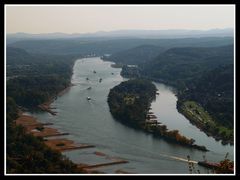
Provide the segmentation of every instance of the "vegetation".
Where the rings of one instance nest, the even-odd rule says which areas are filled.
[[[198,102],[202,105],[204,109],[207,109],[209,113],[215,120],[228,128],[233,128],[233,92],[234,88],[233,77],[233,64],[226,65],[222,65],[210,71],[205,73],[202,77],[188,85],[188,89],[183,91],[179,92],[179,96],[180,100],[191,99]]]
[[[177,89],[178,102],[178,106],[179,111],[184,113],[194,124],[199,126],[195,119],[183,110],[183,103],[186,101],[194,101],[206,110],[214,123],[208,125],[204,128],[200,128],[210,135],[214,136],[218,139],[222,139],[224,144],[228,142],[232,143],[233,137],[233,60],[233,45],[226,45],[228,46],[210,47],[191,47],[172,48],[160,54],[156,57],[143,63],[138,64],[138,68],[129,67],[125,65],[122,70],[121,74],[126,77],[141,77],[171,85]],[[116,55],[111,55],[117,59],[125,55],[122,54],[117,58]],[[136,64],[138,60],[136,57]]]
[[[110,92],[108,96],[108,101],[111,113],[112,113],[115,118],[136,127],[140,127],[141,123],[145,121],[147,114],[149,106],[150,108],[151,101],[155,98],[156,88],[150,81],[138,79],[133,79],[135,80],[131,80],[124,82],[110,90]]]
[[[18,108],[14,101],[11,97],[7,97],[7,114],[6,118],[7,134],[7,148],[6,146],[7,154],[6,160],[7,162],[7,173],[20,173],[18,174],[25,173],[80,173],[75,164],[74,164],[59,152],[51,150],[50,148],[45,145],[42,138],[38,138],[26,133],[24,127],[16,125],[14,120],[18,117]]]
[[[234,162],[226,158],[227,159],[225,159],[221,161],[220,162],[219,164],[221,165],[216,169],[216,173],[221,174],[233,173]]]
[[[21,126],[16,125],[15,120],[18,116],[18,112],[19,106],[33,108],[47,100],[69,85],[72,72],[72,68],[74,61],[73,56],[66,56],[36,55],[30,54],[23,50],[14,48],[7,48],[7,98],[6,102],[7,106],[6,122],[7,132],[7,136],[6,145],[7,155],[6,159],[7,163],[7,173],[82,173],[76,168],[78,167],[59,152],[52,150],[44,144],[43,139],[26,133],[25,129]],[[38,130],[43,130],[43,127],[37,127]]]
[[[221,139],[223,144],[227,144],[228,143],[233,144],[233,88],[233,64],[220,66],[210,71],[205,74],[195,82],[193,82],[187,86],[187,89],[178,92],[178,107],[179,111],[186,115],[190,121],[197,125],[200,129],[204,130],[207,134],[213,136],[217,140]],[[189,106],[185,106],[188,100],[192,100],[199,103],[198,104],[201,108],[207,110],[207,114],[211,117],[211,122],[207,120],[210,118],[203,115],[202,119],[208,122],[204,125],[198,121],[195,117],[186,112],[187,108],[189,109]],[[200,114],[204,115],[204,113]],[[194,106],[191,107],[194,108]]]
[[[212,119],[208,112],[205,111],[202,106],[198,105],[196,102],[192,101],[184,101],[180,107],[179,109],[190,121],[192,123],[195,125],[199,128],[203,130],[209,135],[213,136],[216,140],[222,139],[222,143],[225,144],[229,142],[229,143],[233,144],[233,130],[221,125]]]
[[[148,113],[151,103],[154,99],[156,95],[156,87],[149,81],[141,79],[133,79],[121,83],[117,86],[110,90],[108,97],[108,101],[110,109],[110,111],[115,118],[120,121],[126,124],[136,128],[144,130],[146,132],[151,133],[155,136],[164,138],[167,140],[183,145],[195,148],[200,150],[207,151],[205,147],[194,144],[195,140],[189,139],[182,135],[176,130],[168,131],[166,125],[160,125],[153,123],[147,123],[150,119]]]
[[[140,72],[138,67],[137,66],[133,66],[125,65],[122,67],[121,74],[120,72],[121,76],[123,76],[129,78],[136,78],[140,77]]]
[[[189,38],[167,39],[157,39],[135,38],[90,38],[79,38],[59,39],[45,40],[47,39],[37,40],[24,40],[13,43],[7,45],[16,48],[21,48],[25,50],[30,53],[50,54],[54,54],[63,55],[63,54],[68,55],[74,54],[75,55],[79,55],[95,54],[101,56],[105,54],[111,54],[137,47],[138,46],[147,45],[151,45],[166,49],[169,49],[175,47],[209,47],[222,46],[230,44],[233,42],[233,37],[204,37],[200,38]]]
[[[72,73],[72,67],[74,63],[76,56],[70,56],[36,55],[30,54],[23,50],[14,48],[7,48],[7,96],[11,97],[15,100],[18,105],[25,107],[35,107],[40,104],[48,100],[62,90],[69,86]]]
[[[165,50],[167,49],[165,48],[152,45],[142,45],[137,47],[136,47],[123,51],[115,53],[112,55],[104,58],[106,59],[115,62],[125,64],[133,64],[135,65],[148,62],[149,61],[156,57],[158,55]]]
[[[151,61],[147,63],[140,65],[140,69],[142,70],[142,74],[148,76],[152,78],[163,79],[165,82],[178,87],[185,85],[186,86],[192,82],[196,81],[198,79],[204,74],[209,71],[214,69],[221,65],[228,64],[233,64],[233,45],[229,45],[221,47],[201,48],[188,48],[190,47],[182,48],[173,48],[166,51]]]
[[[43,143],[43,139],[27,134],[22,126],[16,126],[14,121],[17,117],[18,106],[33,108],[54,96],[69,85],[72,72],[72,67],[76,58],[91,54],[95,55],[114,54],[108,59],[114,61],[118,64],[137,64],[138,68],[132,69],[127,66],[123,67],[122,75],[133,77],[144,77],[175,86],[178,90],[178,108],[184,112],[192,122],[206,124],[201,128],[216,137],[232,142],[233,134],[233,37],[223,38],[196,38],[174,39],[101,39],[97,40],[77,38],[73,39],[19,41],[8,45],[7,50],[7,161],[7,173],[72,173],[77,172],[76,166],[70,161],[59,153],[51,150]],[[203,146],[194,145],[194,139],[189,139],[179,134],[178,130],[168,131],[166,126],[145,124],[146,118],[151,101],[155,98],[156,89],[153,84],[146,80],[137,79],[124,82],[110,90],[108,101],[112,115],[120,121],[160,137],[185,145],[203,150],[207,149]],[[223,167],[227,164],[232,164],[224,160]]]
[[[204,157],[204,161],[200,161],[199,160],[198,165],[205,167],[209,169],[207,174],[233,174],[234,172],[234,162],[227,158],[228,153],[227,153],[224,159],[217,163],[214,163],[210,162],[205,159],[205,156],[202,157]],[[188,165],[189,171],[191,174],[199,174],[201,173],[199,169],[196,169],[195,165],[194,164],[190,159],[190,158],[189,154],[187,157],[188,161]],[[210,169],[211,171],[211,172],[209,171]]]

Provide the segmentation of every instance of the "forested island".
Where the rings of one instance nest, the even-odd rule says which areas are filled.
[[[182,135],[176,130],[169,131],[165,125],[160,125],[155,121],[151,119],[152,114],[149,114],[149,110],[150,108],[151,102],[155,99],[157,90],[154,84],[147,80],[141,79],[133,79],[121,83],[110,90],[108,97],[108,102],[110,109],[110,111],[114,117],[116,119],[128,125],[138,129],[144,130],[145,132],[153,134],[154,136],[163,138],[169,141],[201,150],[207,151],[206,146],[201,146],[194,144],[195,140],[193,139],[189,139]]]
[[[171,48],[160,53],[155,57],[151,58],[147,58],[147,54],[150,53],[149,48],[144,46],[126,51],[118,52],[106,58],[117,63],[123,63],[123,66],[121,74],[123,77],[132,78],[140,77],[172,86],[176,89],[176,94],[178,98],[177,104],[177,108],[182,114],[186,116],[189,121],[210,136],[212,136],[217,140],[222,140],[222,144],[233,144],[233,119],[233,76],[233,45],[231,44],[226,46],[210,47],[181,47]],[[126,58],[129,54],[130,64],[135,64],[138,66],[129,66]],[[146,52],[145,56],[139,57],[139,52]]]

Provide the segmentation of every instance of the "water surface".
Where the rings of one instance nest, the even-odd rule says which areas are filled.
[[[110,173],[115,173],[116,170],[122,170],[134,173],[140,173],[145,174],[149,173],[162,174],[189,173],[188,166],[186,162],[177,159],[177,158],[186,158],[188,154],[195,161],[203,160],[203,154],[210,161],[218,161],[222,160],[228,151],[231,159],[233,156],[233,146],[223,146],[220,142],[216,142],[213,138],[208,137],[202,132],[194,126],[190,124],[188,120],[176,110],[176,104],[177,99],[170,87],[155,82],[160,94],[152,104],[153,111],[161,122],[167,125],[169,129],[177,129],[187,137],[195,139],[197,144],[206,146],[211,151],[206,153],[171,143],[166,142],[166,141],[140,131],[128,127],[115,120],[110,113],[107,101],[107,97],[109,90],[124,80],[120,75],[120,69],[110,67],[112,62],[103,61],[98,57],[77,60],[73,69],[72,83],[75,84],[70,90],[56,100],[52,105],[58,113],[55,117],[47,113],[37,113],[33,114],[42,122],[52,122],[56,128],[63,132],[68,132],[71,134],[63,137],[71,139],[78,143],[86,143],[95,145],[97,148],[83,149],[63,153],[76,163],[84,163],[95,164],[110,161],[104,157],[96,156],[93,152],[100,151],[112,157],[120,157],[130,162],[126,164],[102,167],[97,169],[103,172]],[[197,169],[200,169],[201,173],[207,173],[206,169],[195,165]],[[92,99],[90,101],[86,100],[88,96]],[[98,82],[101,77],[103,82]],[[92,89],[88,90],[89,86]]]

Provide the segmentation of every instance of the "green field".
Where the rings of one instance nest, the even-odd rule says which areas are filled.
[[[225,139],[225,138],[228,139],[232,136],[233,136],[233,130],[220,125],[214,121],[207,111],[205,111],[203,107],[195,102],[193,101],[184,101],[181,108],[182,110],[184,115],[186,115],[190,120],[192,122],[195,124],[200,125],[204,127],[204,129],[207,129],[207,131],[212,133],[215,135],[219,135]]]

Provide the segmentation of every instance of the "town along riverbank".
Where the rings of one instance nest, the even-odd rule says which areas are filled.
[[[153,134],[154,136],[163,138],[171,142],[197,149],[204,151],[208,151],[205,146],[201,146],[194,144],[195,140],[193,139],[189,139],[181,134],[176,130],[168,131],[167,127],[157,122],[156,117],[149,111],[151,103],[156,97],[156,88],[154,84],[147,80],[139,79],[133,79],[135,80],[130,80],[123,82],[119,85],[111,89],[108,98],[108,102],[110,109],[110,111],[114,117],[122,122],[138,129],[144,130],[145,132]]]

